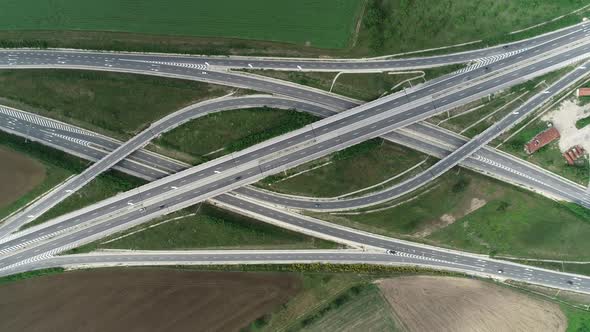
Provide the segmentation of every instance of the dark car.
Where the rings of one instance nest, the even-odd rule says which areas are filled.
[[[568,280],[567,282],[568,283],[566,284],[573,285],[573,281],[572,280]]]
[[[163,209],[167,206],[164,204],[162,205],[161,206],[160,204],[159,209]]]
[[[386,253],[389,254],[394,255],[398,253],[394,250],[387,250]]]
[[[235,177],[235,180],[238,181],[242,179],[242,176],[239,176]]]

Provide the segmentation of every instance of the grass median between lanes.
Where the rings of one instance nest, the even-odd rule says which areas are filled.
[[[115,196],[115,195],[135,188],[147,183],[146,181],[126,174],[119,171],[111,170],[98,176],[79,190],[31,222],[24,225],[22,229],[27,228],[80,209],[108,198]]]
[[[36,69],[20,69],[18,70],[0,70],[0,103],[42,115],[122,139],[130,138],[153,122],[190,104],[207,99],[221,96],[231,92],[230,88],[199,82],[134,74],[101,72],[80,70]]]
[[[463,65],[449,65],[435,68],[413,71],[376,73],[344,73],[339,75],[334,85],[332,85],[337,73],[333,72],[306,72],[263,70],[247,70],[247,72],[255,74],[288,81],[316,88],[357,99],[367,101],[375,100],[384,95],[422,83],[426,80],[430,80],[456,71],[464,67]]]
[[[311,237],[284,229],[206,204],[201,204],[160,217],[146,223],[72,250],[71,253],[89,252],[98,249],[164,250],[185,249],[327,249],[342,247],[335,243]]]
[[[406,196],[379,206],[364,209],[357,214],[343,214],[311,213],[313,215],[329,221],[375,233],[479,253],[545,259],[583,260],[589,258],[590,243],[585,240],[590,234],[590,226],[587,209],[553,201],[536,194],[466,170],[455,168],[423,188]]]
[[[202,207],[196,206],[153,221],[146,225],[152,225],[160,222],[164,219],[174,218],[187,214],[198,212],[196,216],[189,216],[145,231],[116,242],[103,248],[129,248],[133,249],[230,247],[237,248],[315,248],[322,249],[340,247],[334,243],[302,235],[210,206],[206,205]],[[37,143],[25,143],[24,139],[0,132],[0,145],[26,154],[40,161],[47,168],[47,178],[43,183],[11,205],[0,210],[1,216],[5,216],[70,176],[80,172],[85,168],[88,162]],[[115,171],[109,171],[100,175],[78,191],[30,223],[24,225],[23,229],[77,210],[141,185],[146,181]],[[92,244],[85,247],[94,249],[98,244]],[[137,228],[149,227],[140,224]]]
[[[159,138],[155,140],[151,148],[156,151],[161,152],[172,157],[179,158],[192,164],[199,164],[226,154],[242,150],[250,146],[303,127],[318,120],[318,117],[305,113],[296,111],[261,107],[225,111],[211,114],[198,118],[182,125],[164,134]]]
[[[377,138],[356,145],[332,154],[324,158],[307,163],[282,173],[270,176],[257,183],[258,187],[282,193],[315,197],[332,197],[342,195],[380,183],[404,172],[427,159],[426,155],[402,146]],[[430,163],[427,163],[404,175],[372,190],[379,190],[392,185],[428,167]]]

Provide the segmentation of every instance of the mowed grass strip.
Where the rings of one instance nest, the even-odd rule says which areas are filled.
[[[0,102],[12,106],[123,139],[129,138],[153,122],[190,104],[229,93],[230,89],[225,87],[198,82],[133,74],[74,70],[45,70],[41,69],[27,70],[0,70]]]
[[[279,228],[232,212],[226,211],[211,205],[204,204],[195,206],[155,219],[150,222],[110,236],[79,248],[72,251],[73,253],[86,252],[98,249],[166,250],[173,249],[267,249],[271,248],[290,249],[319,249],[338,248],[337,244]]]
[[[464,65],[450,65],[441,67],[415,71],[377,73],[344,73],[339,76],[333,86],[332,83],[337,74],[334,72],[302,72],[267,70],[248,70],[246,71],[255,74],[284,80],[312,87],[357,99],[367,101],[374,100],[382,96],[402,89],[402,87],[408,88],[416,84],[422,83],[426,80],[430,80],[461,69]],[[409,80],[412,82],[402,83]]]
[[[326,220],[376,233],[480,253],[544,259],[585,260],[590,259],[590,243],[586,240],[590,234],[590,227],[588,210],[580,207],[554,201],[530,192],[457,167],[419,191],[380,206],[364,209],[371,210],[381,207],[394,206],[381,211],[367,212],[358,215],[312,214]]]
[[[66,199],[33,221],[23,226],[23,228],[27,228],[80,209],[108,198],[115,196],[115,195],[138,187],[146,183],[146,181],[139,179],[118,171],[111,170],[98,176],[89,183]]]
[[[286,110],[263,107],[224,111],[207,115],[184,124],[163,135],[158,139],[154,141],[155,146],[154,150],[182,159],[193,164],[201,163],[229,153],[242,150],[248,147],[269,139],[303,127],[319,119],[315,116],[293,110]]]
[[[354,0],[343,0],[327,1],[305,0],[296,1],[282,0],[269,1],[263,0],[252,0],[248,1],[234,0],[203,1],[181,0],[162,1],[148,0],[139,2],[132,0],[108,0],[97,2],[66,0],[52,1],[18,0],[8,0],[3,2],[0,17],[2,23],[2,30],[67,30],[112,31],[167,35],[214,37],[231,37],[256,40],[281,41],[330,48],[341,48],[347,46],[362,1]]]
[[[421,153],[381,139],[374,139],[337,152],[320,160],[307,163],[289,171],[268,177],[258,183],[259,187],[283,193],[319,197],[332,197],[359,190],[386,180],[403,172],[425,160],[427,156]],[[289,178],[285,178],[302,171],[306,172]],[[325,163],[330,163],[324,166],[317,167]],[[391,186],[393,182],[384,185]]]

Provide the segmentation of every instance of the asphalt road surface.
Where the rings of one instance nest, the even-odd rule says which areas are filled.
[[[96,177],[150,142],[153,138],[182,124],[193,119],[215,112],[239,108],[262,105],[285,108],[285,104],[299,109],[303,109],[315,114],[324,112],[324,108],[307,103],[303,103],[283,98],[277,98],[262,96],[249,96],[251,97],[223,98],[202,102],[188,107],[174,113],[154,123],[150,127],[123,144],[117,147],[81,173],[71,178],[18,213],[5,220],[0,226],[0,238],[25,224],[34,220],[39,216],[61,202]]]
[[[17,49],[0,51],[0,59],[3,53],[7,55],[8,64],[17,65],[22,63],[49,64],[87,64],[89,59],[93,65],[99,65],[105,67],[116,66],[116,62],[121,58],[133,61],[147,61],[155,64],[165,62],[183,62],[202,69],[212,66],[227,68],[264,69],[297,70],[324,71],[377,71],[416,68],[425,68],[458,63],[464,63],[475,60],[536,47],[545,43],[553,44],[555,39],[562,38],[567,38],[572,41],[586,36],[588,23],[581,23],[570,27],[522,41],[483,49],[452,54],[424,57],[387,60],[355,59],[301,59],[221,56],[192,56],[153,54],[148,54],[101,52],[91,52],[67,50],[63,51],[55,50],[21,50]],[[157,70],[158,66],[154,66],[152,70]],[[558,47],[557,43],[551,47]]]
[[[350,144],[369,135],[375,134],[375,129],[380,125],[386,125],[382,132],[386,132],[392,129],[387,123],[397,121],[391,118],[384,122],[382,118],[377,123],[346,132],[324,141],[319,145],[316,140],[318,136],[311,134],[307,131],[297,135],[290,135],[275,143],[263,144],[262,148],[268,151],[285,151],[297,138],[304,139],[314,135],[313,144],[288,155],[283,154],[278,161],[272,160],[262,164],[257,156],[261,149],[252,149],[236,157],[205,164],[204,166],[182,172],[176,175],[172,179],[166,178],[164,183],[158,181],[146,186],[150,189],[140,189],[104,202],[100,205],[79,213],[72,214],[69,219],[59,223],[59,227],[71,227],[77,224],[89,222],[114,211],[127,211],[130,204],[137,205],[131,212],[148,215],[162,213],[163,206],[166,210],[179,209],[192,204],[197,201],[212,197],[227,190],[236,188],[250,181],[252,177],[257,179],[265,175],[263,170],[275,168],[291,164],[289,158],[296,160],[301,160],[302,156],[314,158],[316,153],[326,153],[326,148],[334,147],[338,149],[343,143]],[[192,186],[185,190],[175,191],[186,183],[199,183],[199,187]],[[9,249],[16,244],[8,241],[3,248]],[[150,197],[150,205],[142,204],[146,197]],[[250,160],[255,160],[253,167],[247,168],[242,166],[251,166]],[[404,116],[406,113],[397,113],[392,116]],[[477,85],[469,87],[479,90]],[[356,113],[352,116],[362,115],[364,113]],[[322,129],[315,128],[314,133]],[[199,180],[207,177],[207,181]],[[232,173],[221,175],[228,171]],[[484,86],[490,82],[483,82]]]

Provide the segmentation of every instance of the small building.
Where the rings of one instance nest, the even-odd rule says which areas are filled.
[[[576,93],[577,97],[590,96],[590,88],[579,88]]]
[[[535,152],[546,145],[560,138],[559,132],[556,128],[552,127],[547,129],[536,136],[524,146],[524,150],[525,150],[527,154],[531,154]]]
[[[564,152],[563,155],[569,165],[574,165],[576,160],[577,160],[581,157],[583,157],[585,151],[581,146],[577,145]]]

